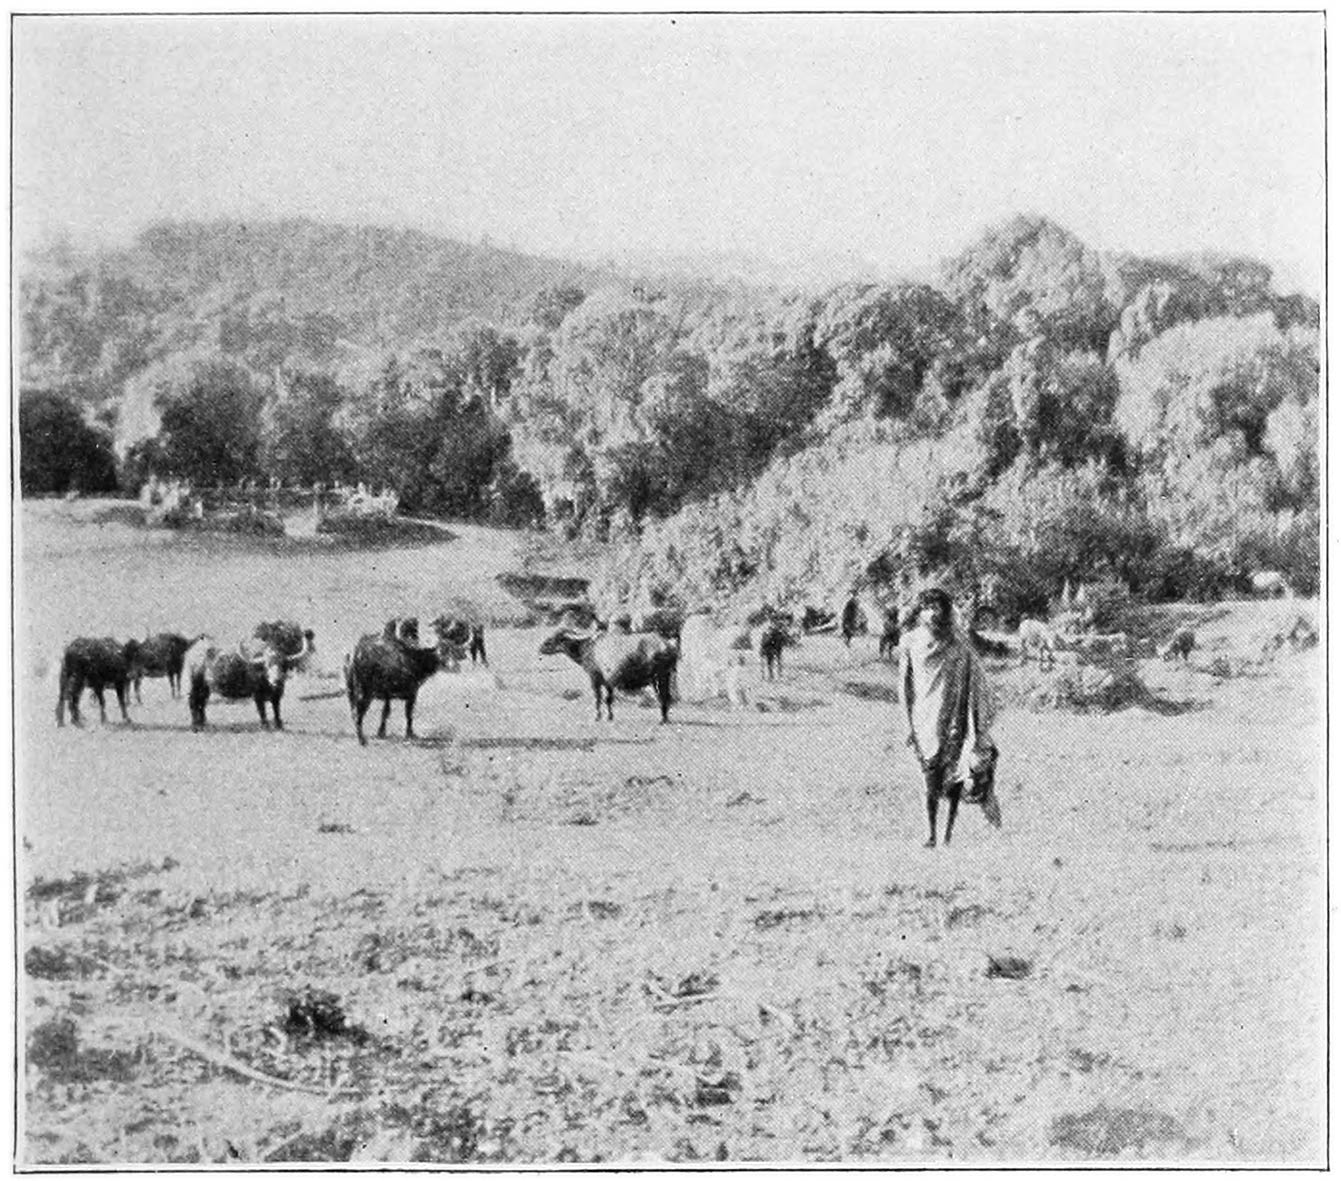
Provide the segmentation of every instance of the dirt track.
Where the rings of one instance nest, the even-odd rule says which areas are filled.
[[[893,677],[868,644],[808,641],[778,686],[755,685],[750,710],[678,705],[667,727],[636,701],[617,702],[615,723],[595,724],[576,669],[536,653],[538,629],[493,630],[492,672],[436,678],[419,700],[420,743],[405,743],[398,709],[389,741],[359,748],[333,678],[296,678],[285,701],[286,733],[260,733],[251,707],[215,707],[211,732],[194,736],[163,682],[148,682],[135,727],[56,731],[47,654],[58,648],[64,619],[87,621],[83,632],[129,634],[162,624],[225,633],[279,613],[313,618],[328,672],[353,636],[440,593],[493,594],[483,573],[507,546],[473,562],[450,545],[373,562],[353,556],[284,559],[263,604],[244,597],[275,559],[232,552],[195,570],[174,544],[25,516],[19,668],[20,826],[27,940],[21,1032],[30,1040],[21,1157],[29,1162],[350,1159],[484,1161],[759,1159],[1320,1161],[1322,1144],[1324,854],[1317,653],[1279,658],[1261,677],[1224,679],[1149,662],[1150,685],[1188,712],[1081,716],[1008,710],[999,727],[1005,830],[994,833],[969,809],[950,849],[924,850],[918,779],[882,693]],[[1280,608],[1249,603],[1205,613],[1204,644],[1232,646]],[[301,1026],[306,988],[334,993],[347,1021],[320,1034]],[[988,971],[1012,956],[1029,966],[1019,980]],[[376,568],[371,592],[357,579],[360,563]],[[999,683],[1039,675],[999,668]],[[95,551],[110,574],[88,578]]]

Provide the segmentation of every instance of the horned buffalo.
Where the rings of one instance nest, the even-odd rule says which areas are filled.
[[[389,620],[381,635],[365,635],[358,641],[352,654],[346,657],[344,668],[347,694],[357,736],[361,745],[368,744],[363,728],[364,717],[374,698],[383,701],[383,710],[377,736],[385,739],[392,699],[404,701],[407,738],[414,739],[413,714],[418,691],[426,680],[440,670],[457,666],[464,655],[459,643],[448,635],[450,621],[439,619],[434,622],[437,643],[430,647],[420,647],[417,619],[410,618]]]
[[[188,699],[193,729],[198,730],[206,726],[206,706],[212,694],[231,701],[250,699],[254,700],[263,728],[269,728],[267,705],[273,714],[274,728],[283,729],[280,706],[288,674],[304,663],[310,654],[311,638],[309,633],[298,651],[287,655],[271,644],[254,637],[233,649],[223,649],[211,636],[201,636],[186,653],[184,673],[189,685]]]

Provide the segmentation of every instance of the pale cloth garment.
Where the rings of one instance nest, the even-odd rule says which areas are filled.
[[[965,780],[975,758],[981,758],[993,745],[990,732],[992,704],[980,663],[966,636],[956,627],[939,640],[925,626],[917,626],[905,635],[900,646],[900,693],[912,692],[911,722],[918,755],[925,763],[940,755],[961,773],[947,778]]]

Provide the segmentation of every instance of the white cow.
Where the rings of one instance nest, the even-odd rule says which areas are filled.
[[[1017,635],[1020,647],[1022,662],[1027,661],[1031,652],[1036,653],[1041,667],[1045,659],[1048,664],[1053,663],[1057,642],[1056,636],[1046,623],[1040,620],[1025,618],[1020,621]]]
[[[1295,597],[1284,575],[1279,571],[1268,570],[1253,572],[1250,577],[1253,594],[1269,597]]]
[[[677,672],[680,699],[688,701],[705,701],[724,694],[729,704],[748,704],[741,680],[743,667],[750,656],[750,633],[747,626],[717,626],[706,614],[696,614],[684,621],[680,636],[680,656]]]

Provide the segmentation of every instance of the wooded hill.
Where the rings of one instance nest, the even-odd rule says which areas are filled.
[[[20,285],[23,404],[69,398],[114,427],[124,449],[117,477],[129,487],[149,469],[201,479],[361,477],[394,485],[412,510],[546,523],[623,542],[610,590],[712,601],[765,593],[785,600],[915,566],[978,584],[989,577],[1028,607],[1065,577],[1109,576],[1152,598],[1216,593],[1261,564],[1288,567],[1303,589],[1317,579],[1318,304],[1275,291],[1264,263],[1226,255],[1153,260],[1096,252],[1048,219],[1022,216],[991,229],[936,269],[934,282],[853,283],[815,291],[651,276],[644,279],[401,231],[328,227],[309,222],[151,226],[131,249],[86,257],[51,250],[27,263]]]

